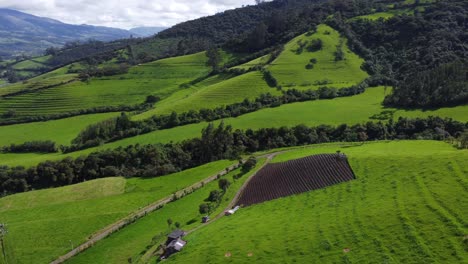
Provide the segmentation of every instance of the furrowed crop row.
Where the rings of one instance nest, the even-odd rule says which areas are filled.
[[[354,179],[354,174],[348,163],[346,156],[339,154],[321,154],[277,164],[270,164],[264,167],[252,180],[246,187],[241,195],[238,204],[246,206],[278,198],[322,188]]]

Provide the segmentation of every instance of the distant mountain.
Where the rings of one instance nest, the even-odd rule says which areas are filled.
[[[7,58],[21,54],[34,55],[41,54],[47,47],[54,46],[61,46],[67,42],[71,41],[93,39],[107,41],[123,38],[127,38],[131,35],[130,31],[113,28],[84,25],[74,25],[63,23],[59,21],[47,18],[39,17],[14,10],[0,8],[0,57]]]
[[[166,27],[137,27],[129,30],[130,32],[135,34],[138,36],[146,37],[154,35],[166,29]]]

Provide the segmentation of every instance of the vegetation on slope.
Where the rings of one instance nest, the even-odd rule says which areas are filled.
[[[87,82],[76,82],[38,91],[0,99],[0,114],[13,111],[14,115],[9,119],[24,117],[57,114],[101,107],[117,107],[123,105],[129,106],[143,103],[149,95],[157,96],[163,98],[180,89],[179,85],[205,75],[209,73],[209,68],[205,65],[206,59],[204,52],[190,55],[161,60],[132,67],[127,74],[113,76],[109,77],[93,78]]]
[[[96,180],[61,188],[42,190],[9,196],[0,199],[0,222],[7,223],[9,232],[5,237],[5,242],[12,251],[7,254],[16,256],[15,263],[44,263],[52,260],[75,247],[86,240],[88,236],[110,224],[128,215],[136,210],[171,194],[194,183],[218,173],[232,163],[231,161],[219,161],[164,177],[152,178],[130,178],[114,177]]]
[[[223,122],[216,128],[212,123],[203,129],[201,138],[196,138],[178,143],[173,143],[142,146],[138,145],[92,153],[88,156],[75,159],[69,157],[57,162],[47,161],[28,169],[21,167],[0,167],[0,179],[3,183],[0,187],[0,191],[5,194],[28,191],[32,188],[36,189],[61,186],[93,179],[121,175],[128,177],[152,177],[164,175],[200,165],[209,162],[224,159],[237,159],[243,154],[274,148],[340,141],[353,142],[370,140],[395,139],[433,139],[442,140],[453,139],[460,136],[468,125],[449,119],[443,119],[436,117],[430,117],[426,119],[412,119],[400,118],[396,123],[391,119],[388,123],[376,122],[368,122],[364,124],[347,125],[343,124],[336,127],[322,125],[315,127],[300,125],[290,128],[285,127],[261,129],[256,131],[250,129],[243,131],[238,129],[234,131],[231,126],[225,126]]]
[[[207,263],[218,263],[227,261],[235,263],[254,262],[280,263],[289,262],[305,263],[310,262],[338,262],[355,263],[368,262],[371,255],[373,262],[416,263],[437,262],[460,263],[467,259],[465,239],[467,211],[458,205],[468,202],[466,194],[466,184],[468,152],[455,150],[450,145],[429,141],[402,141],[366,144],[362,146],[341,149],[347,155],[358,179],[323,189],[243,208],[231,217],[225,217],[187,236],[187,245],[182,252],[170,257],[168,263],[202,262]],[[286,160],[321,153],[333,153],[340,148],[332,146],[303,150],[278,156],[278,160]]]
[[[234,171],[220,178],[232,182],[223,196],[216,209],[206,214],[199,213],[199,204],[205,203],[211,192],[211,191],[219,189],[219,181],[215,181],[208,184],[193,193],[165,206],[159,210],[150,214],[124,229],[101,241],[92,248],[71,259],[68,263],[120,263],[128,261],[130,259],[134,262],[140,261],[144,263],[146,258],[141,257],[150,249],[154,250],[160,243],[164,243],[167,235],[171,230],[175,228],[175,222],[179,223],[181,229],[188,230],[195,228],[201,225],[201,217],[205,215],[215,216],[223,211],[234,197],[237,191],[248,178],[257,168],[263,164],[264,159],[258,163],[256,168],[245,174],[241,178],[235,179],[233,178],[240,173],[240,169]],[[169,227],[167,221],[169,219],[173,220],[173,224]],[[102,252],[108,252],[108,254],[102,254]]]
[[[328,26],[324,25],[319,25],[314,34],[307,33],[296,38],[286,44],[284,50],[268,69],[277,80],[278,84],[286,88],[292,87],[299,88],[308,88],[312,87],[316,89],[321,86],[338,87],[336,88],[347,87],[358,84],[369,76],[360,68],[364,61],[346,47],[346,39],[340,36],[339,32]],[[336,60],[335,54],[339,48],[344,55],[344,59]],[[313,58],[316,61],[312,68],[307,68]],[[320,42],[319,47],[313,47],[314,42]],[[340,42],[343,42],[340,47]]]
[[[461,104],[466,104],[468,97],[468,81],[462,72],[466,71],[466,62],[468,48],[465,34],[467,26],[468,4],[464,1],[439,1],[426,7],[424,11],[413,16],[402,15],[393,17],[385,20],[381,19],[373,21],[364,19],[352,20],[347,24],[337,15],[329,23],[346,34],[352,45],[352,49],[356,51],[366,59],[365,68],[370,74],[380,76],[384,82],[395,84],[395,91],[384,101],[388,105],[392,105],[408,107],[436,107]],[[460,61],[459,66],[450,66],[444,65],[458,60]],[[423,81],[424,85],[420,85],[416,78],[429,81]]]
[[[0,127],[0,146],[5,146],[11,144],[23,143],[29,141],[39,141],[50,140],[59,145],[67,145],[71,143],[71,141],[82,129],[91,124],[119,115],[119,113],[104,113],[102,114],[96,114],[80,116],[45,122],[37,122],[33,123],[4,126]]]

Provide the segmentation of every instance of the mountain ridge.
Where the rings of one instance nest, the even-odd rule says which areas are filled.
[[[31,55],[39,55],[47,48],[51,46],[59,47],[71,41],[94,39],[104,41],[108,41],[130,37],[133,33],[127,30],[107,27],[87,25],[74,25],[65,23],[58,20],[33,15],[16,10],[4,8],[0,8],[0,56],[6,58],[11,58],[20,54]]]

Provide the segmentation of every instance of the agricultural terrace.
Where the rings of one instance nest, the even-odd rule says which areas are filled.
[[[176,93],[157,104],[154,110],[148,111],[135,117],[135,119],[144,119],[156,114],[169,114],[173,111],[178,112],[186,112],[190,110],[199,110],[203,108],[212,109],[224,105],[241,102],[246,98],[250,99],[254,99],[262,94],[269,93],[279,95],[280,93],[277,89],[269,87],[263,79],[263,73],[256,71],[247,73],[242,75],[224,79],[226,75],[212,77],[203,82],[197,84],[191,89],[192,93],[187,95],[185,91],[181,91],[181,94]]]
[[[354,124],[371,121],[370,117],[381,114],[384,110],[393,112],[393,118],[404,117],[422,117],[433,116],[450,117],[461,122],[468,122],[468,105],[462,106],[423,111],[419,110],[401,110],[384,108],[381,104],[386,91],[384,87],[368,88],[363,94],[350,97],[337,98],[330,100],[322,100],[288,104],[273,108],[264,109],[235,118],[228,118],[223,121],[237,129],[256,129],[272,127],[291,126],[302,124],[312,126],[324,124],[332,125],[347,124]],[[200,123],[176,127],[171,129],[159,130],[146,134],[109,143],[102,146],[64,155],[60,154],[0,154],[1,163],[10,166],[19,165],[30,166],[46,160],[55,160],[70,156],[77,157],[101,149],[113,148],[135,144],[146,144],[163,143],[173,141],[175,142],[200,136],[201,130],[208,125],[205,121]],[[222,121],[215,121],[215,126]]]
[[[394,141],[370,143],[350,148],[341,148],[333,146],[305,149],[280,155],[274,160],[279,162],[320,153],[335,153],[338,149],[346,154],[356,175],[356,180],[301,194],[267,202],[241,209],[231,217],[224,217],[185,237],[188,242],[183,251],[169,258],[167,263],[221,263],[226,261],[236,263],[283,263],[287,262],[308,263],[365,263],[372,257],[372,262],[411,263],[462,263],[467,259],[466,242],[468,212],[460,205],[467,204],[468,151],[457,150],[447,143],[430,141]]]
[[[276,164],[269,164],[263,168],[256,174],[243,191],[237,204],[243,206],[247,206],[275,199],[326,187],[355,179],[353,172],[348,163],[346,156],[341,154],[320,154]]]
[[[88,236],[110,224],[128,215],[138,209],[169,195],[183,188],[217,173],[232,164],[232,161],[218,161],[181,172],[161,177],[147,179],[141,178],[134,178],[126,179],[119,177],[100,179],[69,186],[59,188],[34,191],[12,195],[0,199],[0,206],[1,222],[8,224],[9,232],[5,239],[6,247],[14,251],[6,253],[15,257],[15,263],[47,263],[76,246],[85,241]]]
[[[347,40],[340,36],[339,32],[326,25],[318,25],[316,33],[312,34],[307,33],[295,38],[285,45],[284,51],[280,55],[268,68],[283,88],[291,88],[304,89],[317,88],[321,86],[337,87],[338,88],[351,86],[359,83],[368,77],[367,73],[360,68],[365,61],[351,51],[350,51],[346,44]],[[344,57],[342,60],[336,60],[335,53],[337,49],[342,50]],[[309,51],[309,47],[319,39],[322,43],[320,47],[313,47],[313,51]],[[313,64],[313,68],[309,69],[305,68],[309,64]],[[311,59],[316,59],[316,63],[311,63]],[[300,48],[302,42],[303,48]]]
[[[32,91],[46,87],[58,85],[69,82],[73,80],[77,77],[77,74],[68,74],[66,66],[53,71],[40,75],[22,82],[17,83],[6,86],[0,88],[0,96],[2,96],[23,91]],[[0,99],[0,105],[3,99],[4,98]]]
[[[253,67],[258,66],[262,66],[266,65],[270,58],[271,58],[271,54],[266,54],[268,55],[265,55],[255,59],[243,64],[233,67],[231,68],[236,69],[242,69],[247,70]]]
[[[85,115],[44,122],[37,122],[4,126],[0,126],[0,146],[4,146],[12,144],[18,144],[30,141],[42,141],[49,140],[53,141],[58,145],[69,145],[74,138],[78,135],[78,133],[89,125],[120,115],[120,113],[103,113],[101,114],[95,114]]]
[[[142,256],[149,249],[155,249],[159,244],[164,242],[168,233],[173,229],[176,222],[180,223],[180,228],[184,230],[189,230],[201,225],[201,217],[207,214],[200,214],[199,209],[200,204],[205,203],[212,190],[219,190],[218,181],[215,181],[208,184],[193,193],[165,206],[161,209],[146,216],[107,238],[99,242],[91,248],[71,259],[68,263],[125,263],[130,258],[134,261],[143,260]],[[222,197],[217,207],[208,214],[213,217],[223,212],[244,182],[259,166],[261,166],[264,160],[260,160],[255,168],[240,178],[234,180],[232,176],[240,174],[240,169],[234,171],[222,177],[221,179],[226,179],[232,183]],[[173,220],[173,224],[169,227],[167,222],[167,218]]]
[[[206,65],[206,59],[205,52],[195,54],[159,60],[154,62],[138,65],[131,68],[127,74],[97,78],[93,78],[88,82],[75,82],[31,93],[0,99],[0,114],[8,110],[14,110],[18,116],[28,116],[54,114],[97,107],[128,105],[134,105],[143,103],[148,95],[154,95],[163,98],[180,89],[180,85],[207,74],[211,70]]]

